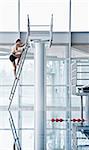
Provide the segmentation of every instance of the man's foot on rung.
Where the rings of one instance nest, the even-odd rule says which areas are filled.
[[[19,78],[15,77],[15,79],[20,80]]]

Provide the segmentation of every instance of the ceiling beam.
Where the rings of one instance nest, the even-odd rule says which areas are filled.
[[[89,32],[72,32],[71,38],[72,42],[72,46],[77,45],[89,45]],[[18,37],[18,32],[0,32],[0,43],[1,45],[5,45],[5,44],[7,45],[15,43],[15,42]],[[53,45],[67,45],[69,42],[69,33],[67,32],[53,32]],[[41,36],[45,34],[46,36],[47,34],[47,32],[45,31],[34,31],[30,33],[34,36],[37,35],[35,36],[40,36],[41,34]],[[26,32],[20,32],[22,40],[24,41],[26,36]]]

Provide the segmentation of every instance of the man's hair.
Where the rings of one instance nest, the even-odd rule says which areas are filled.
[[[16,43],[21,41],[21,39],[17,39],[16,42]]]

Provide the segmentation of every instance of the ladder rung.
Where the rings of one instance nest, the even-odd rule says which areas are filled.
[[[50,27],[50,25],[29,25],[32,27]]]
[[[15,94],[13,93],[12,93],[10,94]]]

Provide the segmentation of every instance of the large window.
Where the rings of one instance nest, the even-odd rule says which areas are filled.
[[[66,120],[66,105],[67,101],[66,86],[66,63],[65,52],[66,48],[62,47],[57,47],[57,49],[55,52],[55,56],[59,56],[58,57],[54,57],[53,52],[55,50],[55,46],[51,51],[47,49],[46,53],[47,57],[46,75],[46,129],[47,133],[46,136],[46,140],[47,150],[51,148],[52,142],[53,144],[53,148],[59,150],[59,148],[65,150],[66,132],[66,121],[61,122],[56,122],[52,123],[51,120],[53,118],[62,118]],[[12,113],[16,128],[19,129],[17,128],[23,129],[19,131],[21,136],[21,140],[23,149],[30,150],[34,150],[34,118],[35,120],[34,111],[34,105],[35,101],[34,96],[34,84],[35,86],[34,77],[34,59],[32,58],[27,57],[25,61],[21,75],[18,86],[16,90],[14,98],[12,104]],[[0,59],[0,78],[1,76],[0,85],[0,136],[1,140],[0,143],[0,147],[3,147],[0,150],[8,150],[6,149],[7,143],[9,146],[9,150],[12,150],[13,144],[13,136],[10,129],[9,118],[9,112],[8,114],[7,109],[9,102],[9,96],[13,82],[14,78],[13,69],[13,67],[9,60],[4,58],[5,59]],[[76,96],[72,96],[72,118],[80,117],[80,110],[79,112],[80,104],[80,97]],[[6,144],[4,146],[4,139],[5,141],[4,136],[6,137]],[[62,58],[59,58],[60,54]],[[49,57],[47,56],[53,56]],[[6,132],[6,136],[5,135]]]
[[[89,31],[89,0],[71,0],[72,2],[72,22],[71,23],[72,31]]]
[[[0,0],[0,31],[18,31],[18,0]]]
[[[20,12],[20,27],[21,31],[27,31],[27,14],[29,14],[30,18],[30,23],[36,25],[43,25],[50,24],[51,16],[52,13],[54,17],[54,25],[53,30],[56,31],[69,31],[69,0],[20,0],[20,9],[19,11],[18,2],[19,0],[0,0],[0,31],[18,31],[18,16],[20,10]],[[72,5],[71,10],[72,11],[71,18],[72,23],[71,26],[72,31],[89,31],[89,1],[87,0],[71,0]],[[42,29],[39,27],[39,28],[36,27],[31,29],[33,30],[47,30],[47,28],[42,28]]]
[[[68,7],[69,9],[69,5],[68,1],[70,0],[21,0],[21,31],[22,31],[26,30],[27,24],[27,14],[29,14],[30,18],[30,23],[35,25],[39,25],[42,24],[40,25],[50,24],[51,14],[55,15],[54,16],[54,31],[68,31],[69,10]],[[35,28],[35,30],[40,30],[40,28]]]

